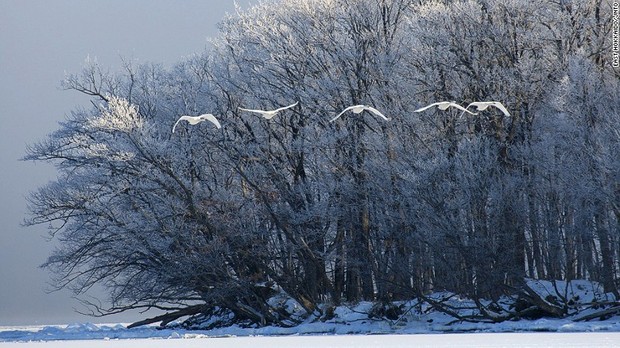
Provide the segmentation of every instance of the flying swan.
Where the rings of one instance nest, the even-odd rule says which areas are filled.
[[[477,115],[477,113],[470,112],[470,111],[458,104],[454,102],[449,102],[446,101],[442,102],[437,102],[413,111],[416,112],[421,112],[426,110],[432,107],[437,106],[438,109],[442,110],[446,110],[450,107],[454,107],[465,112],[469,113],[473,115]],[[470,104],[471,105],[474,103]]]
[[[470,103],[467,107],[468,109],[471,105],[472,106],[476,107],[478,111],[482,111],[486,110],[489,106],[493,106],[497,108],[506,116],[510,117],[511,115],[501,102],[493,101],[489,101],[487,102],[474,102]]]
[[[195,125],[204,121],[209,121],[213,123],[218,129],[222,127],[221,126],[218,120],[211,114],[201,114],[203,115],[195,116],[189,116],[185,115],[180,117],[174,125],[172,129],[173,134],[174,133],[176,127],[180,121],[187,121],[190,125]]]
[[[269,111],[252,109],[247,109],[239,107],[239,110],[250,112],[252,112],[262,114],[263,117],[268,120],[272,119],[278,112],[291,108],[297,105],[298,103],[299,102],[295,102],[295,103],[290,105],[273,110],[267,110]]]
[[[365,110],[373,113],[378,116],[379,116],[387,121],[391,120],[376,109],[370,106],[362,105],[354,105],[356,106],[351,106],[346,108],[342,112],[328,122],[333,122],[337,119],[343,114],[348,111],[351,111],[356,114],[359,114]]]

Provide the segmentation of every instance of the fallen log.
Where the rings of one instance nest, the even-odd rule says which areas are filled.
[[[528,302],[532,305],[554,317],[562,318],[566,316],[567,312],[566,307],[551,303],[547,298],[543,298],[542,294],[538,294],[534,289],[525,282],[522,285],[522,291],[519,295],[520,298]]]
[[[181,309],[177,311],[172,312],[163,314],[152,318],[148,318],[128,325],[129,329],[150,324],[154,323],[161,322],[160,327],[164,327],[164,326],[173,321],[184,316],[188,316],[198,314],[204,310],[204,305],[195,305],[185,308]]]
[[[620,305],[616,305],[614,306],[606,309],[587,315],[574,319],[573,321],[579,322],[580,321],[588,321],[593,319],[598,318],[602,319],[603,317],[616,314],[620,312]]]

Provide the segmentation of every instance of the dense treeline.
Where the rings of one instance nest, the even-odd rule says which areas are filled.
[[[259,323],[282,323],[288,315],[268,298],[276,291],[283,291],[311,314],[319,309],[318,304],[365,300],[387,301],[417,297],[443,289],[474,298],[496,298],[520,287],[525,277],[544,279],[590,279],[602,282],[606,291],[618,294],[620,263],[620,72],[611,66],[611,5],[609,1],[490,0],[446,1],[376,0],[300,0],[261,4],[221,22],[221,33],[205,53],[188,59],[167,70],[155,64],[126,65],[120,74],[107,74],[95,63],[65,81],[64,86],[93,96],[93,108],[76,110],[49,138],[30,147],[26,159],[52,161],[58,166],[59,179],[30,195],[30,224],[47,223],[62,243],[45,265],[56,273],[59,287],[71,287],[79,294],[100,283],[110,290],[112,307],[95,309],[105,313],[148,307],[182,310],[178,314],[211,314],[217,307]],[[507,106],[510,118],[491,108],[474,116],[449,110],[412,111],[426,104],[450,99],[465,105],[472,101],[497,100]],[[369,114],[346,114],[331,124],[329,120],[346,107],[358,104],[372,105],[392,119],[388,122]],[[179,115],[213,113],[223,126],[181,124],[170,132]],[[299,101],[298,105],[269,120],[237,110],[241,107],[272,109]]]

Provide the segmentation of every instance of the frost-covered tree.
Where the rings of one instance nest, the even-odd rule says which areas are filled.
[[[45,265],[55,272],[59,287],[72,287],[79,295],[97,283],[109,287],[112,308],[97,308],[102,314],[136,308],[154,307],[172,311],[153,320],[165,322],[187,315],[207,316],[219,311],[255,323],[294,323],[274,294],[295,300],[306,314],[330,315],[325,308],[343,302],[363,300],[385,301],[421,297],[433,290],[445,290],[478,298],[493,298],[519,290],[525,277],[556,279],[589,278],[603,282],[607,291],[616,291],[620,267],[618,161],[619,77],[601,51],[608,45],[609,16],[602,2],[501,1],[303,0],[262,3],[225,19],[209,50],[166,69],[154,64],[125,63],[120,74],[105,73],[95,62],[65,81],[64,87],[93,96],[93,108],[76,110],[51,136],[29,148],[26,159],[52,161],[58,166],[60,178],[30,195],[30,224],[47,223],[61,243]],[[512,116],[491,108],[473,115],[437,110],[414,114],[422,104],[451,99],[461,103],[488,100],[502,101]],[[214,113],[223,127],[179,125],[173,134],[171,128],[181,114]],[[329,120],[349,105],[371,104],[392,119],[388,122],[369,113],[347,113],[331,124]],[[299,102],[269,120],[238,108],[272,109]]]

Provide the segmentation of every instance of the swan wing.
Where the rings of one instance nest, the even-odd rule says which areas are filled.
[[[176,126],[178,125],[180,121],[185,120],[187,121],[190,117],[191,116],[181,116],[176,122],[173,127],[172,129],[172,133],[176,132],[175,131]]]
[[[473,115],[477,115],[477,114],[470,111],[466,108],[456,103],[453,102],[449,104],[449,106],[454,107],[464,112],[466,112]]]
[[[379,111],[373,107],[367,106],[364,107],[364,108],[369,111],[370,111],[375,114],[379,116],[387,121],[391,120],[390,119],[384,115]]]
[[[296,103],[283,107],[279,108],[275,110],[272,111],[274,112],[279,112],[293,107],[297,105],[300,102],[294,102]]]
[[[209,121],[215,125],[216,127],[216,128],[220,129],[221,127],[220,123],[219,122],[215,117],[214,115],[210,114],[205,114],[201,115],[201,117]]]
[[[499,109],[504,115],[510,117],[511,115],[509,112],[501,102],[493,102],[493,104],[492,105]]]
[[[248,109],[239,107],[238,109],[244,111],[257,113],[264,114],[269,112],[267,111],[255,109]]]
[[[436,102],[421,108],[414,110],[414,112],[422,112],[426,110],[435,106],[443,105],[444,104],[449,102]]]
[[[346,108],[340,113],[335,117],[328,122],[333,122],[337,119],[343,114],[348,111],[353,109],[354,108],[358,106],[350,106]]]

